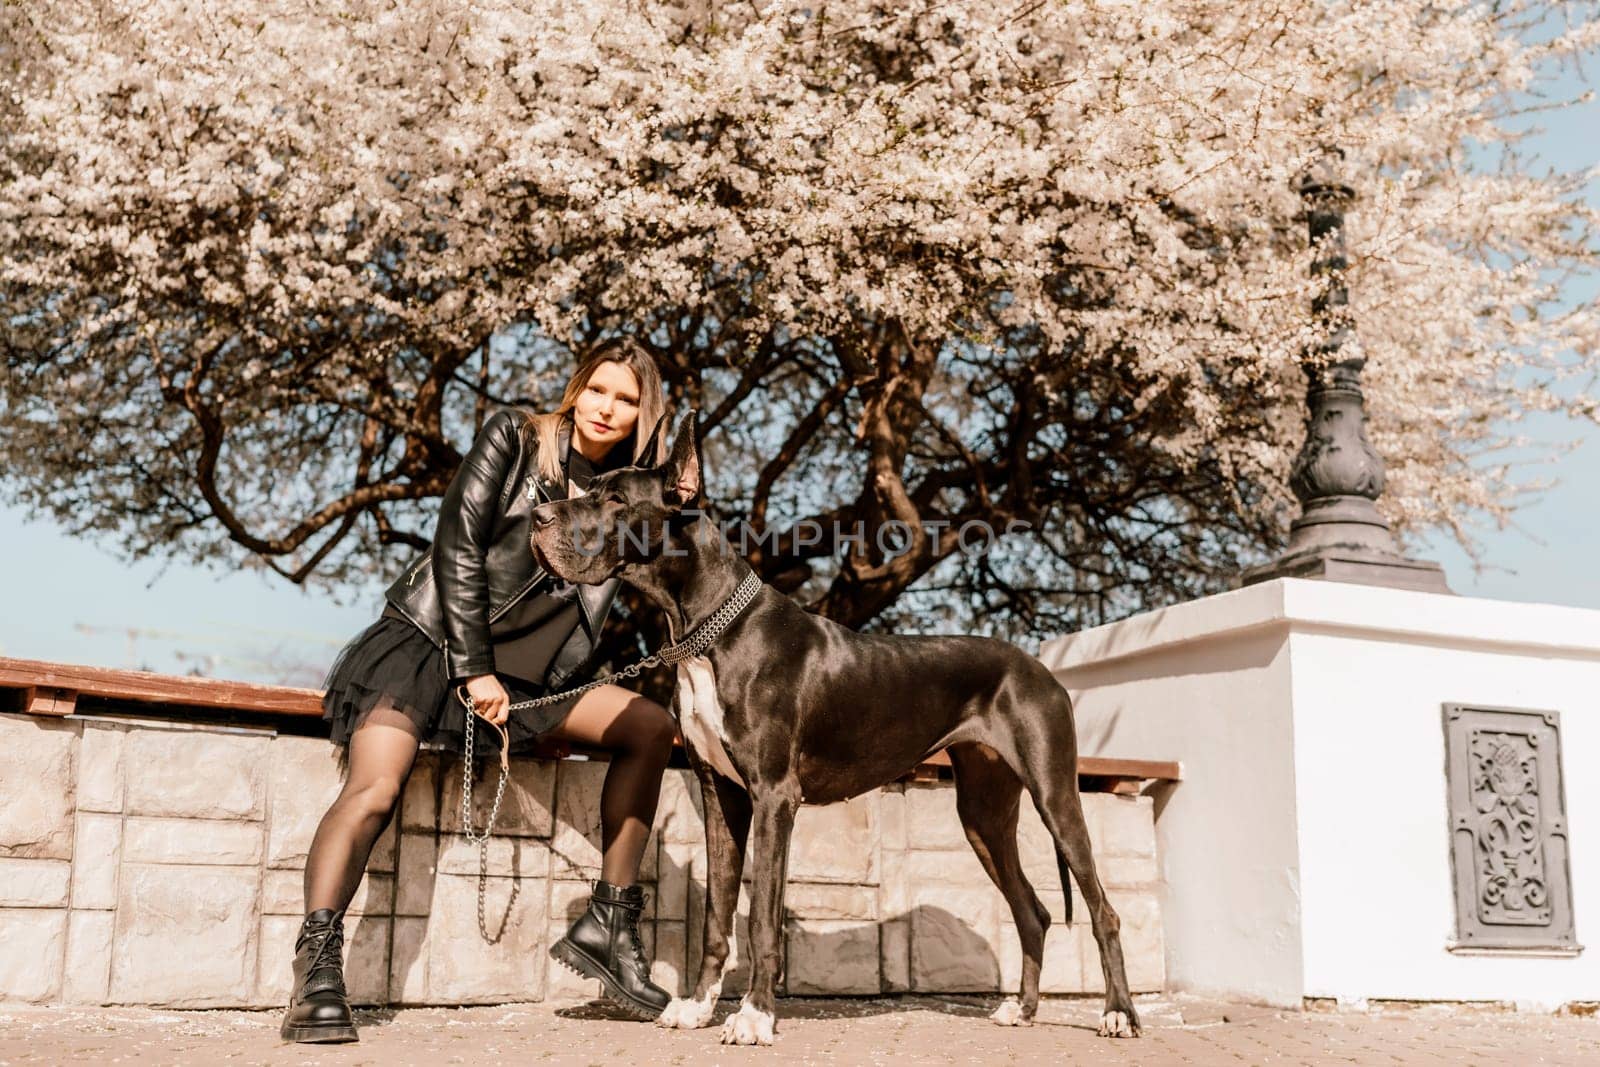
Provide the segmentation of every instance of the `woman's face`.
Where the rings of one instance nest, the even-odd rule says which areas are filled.
[[[639,414],[640,388],[635,374],[627,366],[607,360],[598,365],[577,398],[574,409],[574,425],[576,432],[589,442],[596,451],[604,451],[624,438],[632,431]]]

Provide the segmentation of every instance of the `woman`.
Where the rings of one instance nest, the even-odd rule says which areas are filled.
[[[388,824],[423,739],[460,750],[469,721],[454,688],[463,684],[477,712],[507,729],[513,750],[535,738],[562,738],[611,750],[602,795],[602,870],[586,911],[562,939],[563,959],[576,959],[618,1002],[653,1018],[670,997],[650,981],[637,925],[644,898],[636,880],[675,730],[661,705],[609,683],[551,706],[508,713],[510,703],[579,682],[618,583],[575,587],[541,571],[531,557],[529,515],[538,502],[581,493],[595,474],[617,467],[661,462],[659,434],[643,432],[660,424],[663,406],[659,373],[649,354],[628,338],[603,343],[573,374],[557,410],[540,416],[505,408],[487,420],[443,498],[433,546],[390,586],[381,618],[342,650],[325,681],[324,712],[335,743],[347,746],[348,777],[315,833],[305,868],[305,920],[296,943],[293,992],[281,1033],[288,1040],[321,1042],[357,1040],[342,977],[343,915],[363,875],[371,848]]]

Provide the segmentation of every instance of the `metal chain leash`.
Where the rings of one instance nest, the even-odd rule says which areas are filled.
[[[758,575],[752,570],[723,604],[681,641],[665,645],[657,652],[623,669],[575,688],[510,704],[507,713],[556,703],[621,679],[635,677],[648,668],[663,664],[676,665],[702,654],[731,622],[753,601],[763,584]],[[480,853],[480,873],[477,904],[480,934],[491,943],[497,942],[505,927],[504,920],[498,935],[489,936],[485,915],[485,900],[487,876],[487,848],[500,810],[509,776],[509,735],[503,724],[490,722],[501,737],[500,761],[501,770],[490,812],[482,832],[475,831],[472,820],[474,745],[477,719],[482,718],[465,686],[457,685],[456,694],[468,712],[464,741],[461,816],[462,829],[467,842],[478,845]],[[514,902],[517,889],[513,878],[512,896],[507,909],[508,922],[510,902]]]

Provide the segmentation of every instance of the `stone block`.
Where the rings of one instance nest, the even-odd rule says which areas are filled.
[[[114,724],[85,721],[82,732],[77,781],[77,807],[79,812],[88,811],[114,813],[123,811],[124,776],[123,771],[123,751],[126,728]]]
[[[956,808],[956,796],[953,782],[907,783],[904,792],[906,811],[908,847],[915,849],[948,850],[970,850]]]
[[[877,795],[874,791],[842,803],[823,806],[804,806],[798,811],[791,843],[787,877],[794,880],[876,884],[878,877],[878,844]]]
[[[124,861],[131,863],[201,865],[253,866],[261,863],[265,840],[264,826],[258,823],[199,819],[128,817],[124,823],[123,846]]]
[[[1111,794],[1086,794],[1085,803],[1092,802],[1097,811],[1090,826],[1098,834],[1094,839],[1097,853],[1109,856],[1156,856],[1153,798],[1149,796],[1128,797]]]
[[[358,1005],[380,1005],[388,1002],[389,930],[388,921],[377,918],[348,918],[345,923],[345,978],[350,1000]],[[292,916],[265,915],[260,924],[257,985],[253,1003],[259,1006],[279,1006],[287,1003],[292,989],[292,965],[295,943],[303,918]]]
[[[430,913],[435,881],[438,844],[433,833],[415,833],[407,832],[400,837],[394,908],[396,915],[424,916]]]
[[[110,911],[75,911],[70,914],[62,1000],[67,1004],[98,1005],[106,1001],[109,991],[109,978],[115,915]]]
[[[600,795],[607,764],[595,761],[562,760],[556,763],[555,822],[552,839],[554,877],[583,880],[598,877],[601,863],[600,845]]]
[[[5,932],[0,939],[0,1002],[8,1000],[31,1002],[52,1001],[60,995],[66,946],[68,912],[58,909],[0,909],[0,930]]]
[[[403,794],[399,821],[403,830],[414,829],[432,831],[438,828],[439,796],[439,758],[434,752],[419,753],[405,787]]]
[[[541,759],[518,758],[511,761],[511,774],[494,827],[495,835],[548,838],[552,835],[557,762]],[[460,758],[441,762],[442,787],[440,791],[439,826],[443,832],[461,833],[462,768]],[[481,831],[491,809],[500,771],[498,756],[479,754],[474,780],[472,821],[475,829]]]
[[[72,901],[74,909],[115,909],[117,900],[117,883],[122,851],[123,822],[121,816],[113,814],[80,814],[77,819],[76,840],[72,870]]]
[[[592,888],[592,883],[585,881],[561,880],[552,880],[549,885],[549,901],[548,910],[551,921],[561,925],[562,931],[584,913]]]
[[[882,991],[886,993],[900,993],[910,991],[910,946],[911,926],[909,917],[879,924]]]
[[[298,870],[268,869],[263,876],[261,903],[262,914],[272,916],[290,916],[300,918],[304,917],[304,873]],[[359,884],[347,910],[349,916],[391,914],[395,888],[394,875],[368,872]]]
[[[487,842],[487,873],[492,876],[514,877],[525,880],[530,879],[547,880],[550,869],[550,849],[544,842],[528,838],[503,837],[496,835]],[[440,834],[436,870],[442,874],[455,874],[477,876],[480,872],[480,846],[470,842],[462,835]]]
[[[146,729],[129,732],[124,739],[125,805],[129,814],[165,817],[247,820],[263,820],[266,813],[266,781],[272,738],[201,730]]]
[[[660,918],[674,921],[687,919],[692,867],[697,850],[702,851],[704,846],[663,840],[660,845],[660,853],[657,864],[657,913]]]
[[[408,918],[396,917],[392,925],[393,949],[390,962],[388,996],[391,1003],[406,1005],[428,1004],[426,947],[428,920],[421,918]]]
[[[699,783],[691,771],[670,768],[664,774],[654,827],[658,838],[665,842],[704,846],[705,836],[702,804]]]
[[[255,983],[254,937],[258,928],[256,909],[261,871],[250,868],[124,864],[120,876],[117,938],[113,947],[109,1002],[121,1004],[157,1003],[172,1007],[233,1006],[250,1002]]]
[[[320,738],[278,736],[271,741],[267,780],[271,807],[270,832],[268,842],[268,865],[275,867],[303,867],[310,844],[320,820],[340,791],[342,783],[335,746]]]
[[[1103,885],[1109,888],[1142,888],[1154,886],[1160,879],[1155,855],[1114,855],[1097,857],[1096,867]]]
[[[67,906],[72,864],[63,860],[0,858],[0,908],[62,908]]]
[[[651,980],[675,996],[685,996],[689,991],[689,978],[686,965],[686,928],[684,922],[656,922],[654,934],[654,952],[651,971]]]
[[[497,943],[490,944],[479,934],[477,918],[477,876],[441,874],[437,878],[434,904],[422,948],[427,970],[426,986],[429,999],[436,1003],[464,1004],[538,1000],[543,996],[546,965],[546,899],[537,880],[524,884],[513,897],[510,878],[488,878],[486,918],[491,934],[499,934]]]
[[[1041,991],[1048,994],[1077,994],[1087,992],[1083,980],[1084,954],[1094,959],[1094,965],[1098,970],[1098,957],[1092,934],[1088,926],[1066,926],[1056,925],[1047,930],[1040,981]]]
[[[905,879],[912,888],[930,885],[975,888],[988,887],[997,894],[992,881],[971,849],[960,852],[938,851],[912,851],[905,854]]]
[[[5,802],[0,805],[0,857],[68,860],[72,859],[75,797],[74,754],[79,740],[75,723],[10,714],[0,714],[0,782],[6,783]]]
[[[884,919],[906,918],[912,905],[907,872],[907,855],[904,851],[884,849],[880,858],[880,880],[878,888],[878,915]]]
[[[876,923],[826,920],[800,920],[788,924],[786,958],[786,990],[791,995],[814,994],[826,995],[877,994],[881,991],[879,929]]]
[[[879,917],[877,905],[877,892],[874,887],[836,884],[791,883],[785,889],[785,910],[790,918],[796,920],[836,920],[875,923]]]
[[[1159,903],[1155,890],[1149,888],[1142,890],[1109,890],[1107,895],[1121,922],[1121,938],[1127,975],[1131,991],[1136,992],[1160,991],[1164,985],[1164,945]],[[1098,952],[1090,937],[1090,949],[1086,955],[1094,955],[1094,965],[1098,971]],[[1090,936],[1086,930],[1083,936]]]
[[[372,872],[393,873],[396,869],[396,852],[399,830],[398,820],[392,820],[383,833],[375,843],[369,858],[367,870]]]
[[[990,992],[998,989],[999,965],[997,950],[999,893],[993,889],[964,889],[934,886],[918,889],[911,917],[911,976],[913,988],[920,992]]]
[[[904,784],[895,783],[882,788],[879,795],[880,845],[883,850],[903,850],[909,847],[909,829],[907,803]]]

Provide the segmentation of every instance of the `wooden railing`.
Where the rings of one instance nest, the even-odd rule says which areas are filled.
[[[95,705],[115,700],[117,713],[204,721],[208,713],[226,712],[245,717],[321,718],[321,691],[312,689],[0,657],[0,702],[15,712],[43,716],[70,716],[79,713],[81,698],[91,698]],[[1079,787],[1089,792],[1138,793],[1147,782],[1175,782],[1182,776],[1179,762],[1081,756],[1078,760]],[[950,758],[941,750],[930,757],[906,777],[915,780],[936,779],[949,772]],[[531,754],[560,759],[584,747],[546,741]]]

